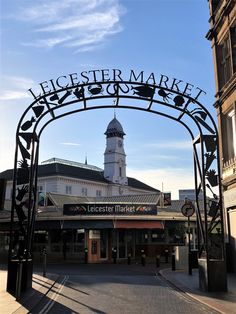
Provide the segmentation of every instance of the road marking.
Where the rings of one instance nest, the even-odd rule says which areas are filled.
[[[39,313],[40,314],[44,314],[48,313],[50,309],[51,309],[58,297],[63,288],[66,281],[67,281],[69,277],[68,275],[64,277],[62,281],[59,285],[57,289],[58,290],[54,292],[52,296],[52,297],[43,308]]]

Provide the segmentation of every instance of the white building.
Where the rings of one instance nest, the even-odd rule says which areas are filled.
[[[106,147],[104,155],[104,170],[95,166],[86,163],[80,163],[56,158],[52,158],[43,162],[38,167],[38,192],[50,192],[65,195],[92,197],[127,195],[139,195],[149,193],[157,193],[160,191],[153,188],[136,179],[127,177],[126,174],[126,156],[124,148],[124,132],[122,126],[115,116],[110,123],[109,123],[105,133],[106,137]],[[11,199],[13,170],[6,170],[0,174],[0,177],[7,180],[6,195],[6,199]]]

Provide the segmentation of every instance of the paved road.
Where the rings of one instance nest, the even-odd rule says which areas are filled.
[[[103,268],[85,268],[78,271],[78,267],[65,270],[60,270],[54,267],[60,274],[60,278],[51,291],[31,313],[34,314],[44,314],[48,313],[57,314],[77,313],[84,314],[90,313],[111,314],[131,313],[140,314],[156,313],[165,314],[179,313],[184,314],[200,314],[219,313],[195,301],[168,284],[162,277],[155,275],[155,272],[149,269],[138,267],[131,269],[124,269],[120,267],[103,266]]]

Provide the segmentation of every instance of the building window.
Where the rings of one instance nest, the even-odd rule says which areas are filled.
[[[38,186],[38,192],[42,192],[43,190],[43,186]]]
[[[102,191],[100,190],[96,190],[96,196],[98,197],[102,196]]]
[[[83,186],[82,191],[82,196],[87,196],[87,188],[84,188]]]
[[[122,177],[122,167],[119,167],[119,176]]]
[[[220,89],[228,82],[232,75],[231,56],[230,49],[231,51],[230,44],[230,38],[228,35],[218,47],[217,51],[218,57],[218,75],[219,87]]]
[[[164,230],[160,229],[155,229],[151,230],[151,242],[164,242],[165,240],[165,235]]]
[[[223,2],[220,0],[212,0],[212,9],[213,13],[216,11],[218,6],[219,6],[220,2]]]
[[[139,244],[149,243],[150,241],[150,230],[148,230],[142,229],[144,230],[139,230],[141,231],[137,233],[136,235],[137,239],[136,237],[136,242]]]
[[[219,89],[223,88],[224,85],[229,81],[232,76],[236,71],[236,25],[233,25],[230,29],[229,33],[226,37],[219,45],[217,48],[218,71],[218,75]]]
[[[223,127],[222,142],[224,158],[224,162],[226,162],[232,159],[236,156],[236,111],[234,107],[232,110],[223,116],[223,121],[222,119]]]
[[[233,71],[234,74],[236,71],[236,23],[235,25],[231,27],[230,32],[231,39],[232,55]]]
[[[66,186],[66,194],[72,194],[72,186]]]
[[[218,70],[218,75],[219,89],[221,89],[230,79],[236,71],[236,25],[233,25],[230,29],[229,33],[225,38],[219,45],[217,48]]]

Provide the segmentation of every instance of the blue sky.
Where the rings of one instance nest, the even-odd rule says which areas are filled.
[[[213,105],[215,90],[211,47],[205,36],[209,28],[208,22],[209,16],[207,0],[62,0],[58,1],[38,0],[10,0],[1,2],[1,9],[0,122],[1,133],[0,142],[0,172],[13,167],[15,144],[15,134],[18,121],[25,110],[33,100],[27,89],[36,88],[38,83],[70,73],[96,69],[107,69],[118,68],[125,72],[131,69],[148,73],[154,72],[181,79],[205,90],[207,94],[201,98],[203,105],[215,116]],[[117,109],[116,116],[123,126],[125,133],[125,149],[127,156],[127,174],[155,187],[161,189],[163,183],[165,191],[171,191],[174,199],[178,197],[177,189],[194,188],[192,150],[189,136],[181,126],[171,121],[152,114],[131,110]],[[47,127],[42,136],[40,147],[40,161],[55,157],[84,162],[86,154],[89,163],[103,168],[103,156],[105,149],[105,129],[115,113],[112,109],[88,111],[61,119]]]

